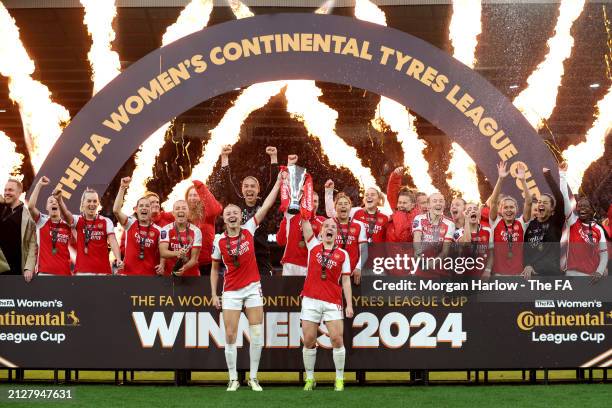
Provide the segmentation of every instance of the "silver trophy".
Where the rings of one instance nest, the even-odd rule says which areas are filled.
[[[287,166],[289,177],[290,201],[288,209],[288,214],[296,214],[300,212],[300,202],[303,193],[302,190],[305,180],[306,173],[306,169],[302,167],[293,164]]]

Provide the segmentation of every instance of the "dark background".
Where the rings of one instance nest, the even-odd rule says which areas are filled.
[[[54,100],[66,107],[73,118],[92,96],[91,70],[87,58],[90,42],[83,20],[84,13],[81,7],[53,8],[18,8],[30,4],[45,6],[55,3],[48,1],[15,1],[7,0],[6,4],[20,29],[21,38],[36,66],[34,77],[49,87]],[[526,79],[547,52],[546,40],[552,36],[558,13],[559,3],[549,2],[543,4],[483,4],[483,29],[476,52],[477,62],[475,69],[508,97],[513,98],[526,87]],[[582,141],[593,120],[595,105],[610,85],[605,69],[606,37],[601,3],[589,2],[571,30],[575,41],[571,57],[564,63],[565,73],[552,117],[540,134],[563,150],[569,145]],[[265,174],[268,158],[263,151],[267,144],[279,147],[279,160],[284,161],[287,154],[297,152],[317,177],[315,188],[321,192],[321,183],[331,176],[357,200],[358,196],[357,184],[349,172],[330,167],[325,159],[319,159],[320,145],[308,136],[303,126],[288,116],[285,98],[281,95],[272,99],[270,103],[250,116],[243,126],[240,142],[235,145],[231,161],[236,181],[255,169],[260,174]],[[380,185],[385,185],[389,171],[402,163],[401,149],[392,132],[380,134],[368,124],[375,115],[379,96],[363,90],[329,83],[317,83],[325,92],[321,100],[339,112],[337,133],[357,149],[365,165],[371,168]],[[166,142],[155,167],[155,176],[149,186],[164,197],[178,180],[190,174],[190,164],[197,160],[208,137],[208,131],[214,128],[237,95],[238,91],[213,98],[180,115],[167,135]],[[183,7],[120,7],[114,26],[117,36],[113,46],[120,56],[123,69],[160,46],[162,34],[176,19]],[[452,12],[451,4],[413,4],[401,6],[383,6],[389,26],[407,32],[451,53],[452,49],[448,37],[448,27]],[[444,173],[449,163],[450,139],[422,118],[418,118],[417,127],[419,134],[428,144],[425,154],[435,186],[447,196],[451,194]],[[585,177],[582,188],[601,209],[607,209],[612,197],[612,140],[608,138],[605,156],[591,165]],[[7,133],[26,157],[22,170],[25,186],[29,188],[33,175],[27,156],[18,108],[8,99],[7,79],[0,76],[0,111],[0,128]],[[250,7],[255,14],[286,12],[313,12],[315,8],[281,7]],[[228,6],[216,6],[208,26],[235,19]],[[103,200],[104,212],[109,213],[117,186],[110,188]],[[132,173],[134,162],[130,159],[114,180]],[[353,16],[353,7],[335,7],[333,14]],[[490,192],[491,186],[481,175],[479,186],[484,198]],[[610,19],[612,7],[605,2]],[[590,84],[600,84],[599,88],[591,88]]]

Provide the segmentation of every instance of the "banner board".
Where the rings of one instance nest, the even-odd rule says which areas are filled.
[[[612,281],[607,278],[593,285],[589,278],[524,280],[520,278],[448,281],[423,280],[413,277],[366,276],[353,293],[355,318],[345,320],[345,346],[347,350],[347,370],[462,369],[497,369],[601,367],[612,364]],[[37,278],[27,285],[21,277],[5,276],[0,287],[0,361],[6,366],[29,368],[116,369],[172,369],[225,370],[224,332],[220,314],[211,304],[209,278],[101,277]],[[299,295],[303,284],[303,277],[277,277],[263,279],[265,344],[260,365],[262,370],[302,370],[302,363]],[[248,321],[242,315],[238,336],[238,367],[248,368]],[[320,352],[317,358],[317,369],[333,369],[332,353]],[[330,348],[329,340],[323,332],[318,340],[320,349]]]

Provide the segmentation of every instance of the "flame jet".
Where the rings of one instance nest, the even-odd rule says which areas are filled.
[[[70,115],[67,109],[52,101],[49,88],[31,77],[35,70],[35,65],[25,49],[19,35],[19,30],[14,20],[10,15],[4,5],[0,1],[0,74],[8,78],[9,98],[18,105],[22,122],[26,144],[35,174],[40,167],[70,119]]]
[[[378,117],[372,121],[372,125],[379,130],[383,128],[382,124],[387,124],[392,131],[396,133],[404,154],[404,165],[410,172],[417,189],[429,194],[437,191],[429,174],[429,164],[423,156],[423,152],[426,146],[425,142],[418,138],[417,130],[415,125],[416,119],[403,105],[386,97],[382,96],[377,109]],[[367,0],[357,0],[355,6],[355,18],[381,25],[387,26],[386,17],[383,11],[373,3]]]
[[[160,151],[164,144],[165,140],[165,134],[172,123],[168,122],[155,131],[140,147],[135,156],[135,168],[131,176],[133,181],[126,195],[122,211],[130,214],[138,199],[143,196],[146,191],[146,184],[153,175],[153,168]],[[175,23],[169,26],[162,38],[162,45],[167,45],[181,38],[198,31],[207,26],[213,7],[213,0],[192,0],[181,12]]]
[[[482,5],[480,0],[453,0],[453,13],[449,27],[449,35],[453,48],[453,57],[469,67],[474,68],[476,62],[475,53],[478,42],[477,37],[482,33]],[[458,143],[452,142],[451,156],[447,172],[447,182],[450,188],[460,193],[462,198],[468,201],[480,202],[480,196],[478,185],[477,169],[476,164]]]

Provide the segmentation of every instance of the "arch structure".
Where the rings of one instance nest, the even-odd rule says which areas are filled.
[[[543,167],[557,169],[556,161],[536,132],[511,102],[483,77],[432,45],[401,31],[347,17],[301,13],[254,16],[209,27],[152,52],[133,64],[93,97],[71,121],[46,159],[36,178],[45,175],[56,182],[70,209],[77,209],[82,191],[88,186],[104,192],[120,168],[149,136],[163,124],[201,102],[238,88],[264,81],[300,79],[317,80],[355,86],[393,99],[422,116],[462,146],[475,161],[490,181],[497,179],[496,164],[502,159],[508,161],[514,177],[518,163],[526,164],[530,194],[548,191],[541,171]],[[518,183],[507,183],[506,192],[518,196],[520,192]]]

